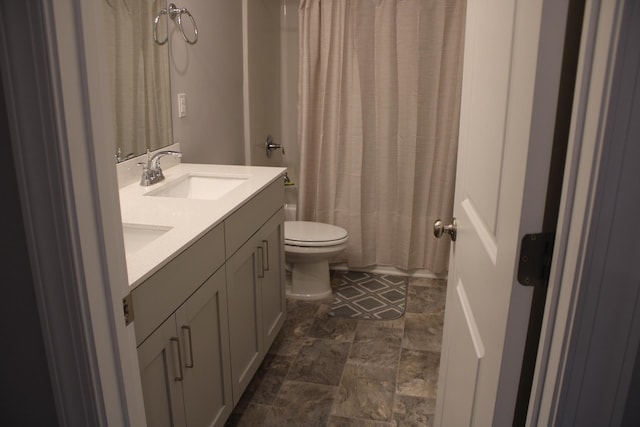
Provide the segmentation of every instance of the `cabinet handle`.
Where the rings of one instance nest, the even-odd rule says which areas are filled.
[[[188,338],[188,345],[184,346],[186,347],[184,348],[188,350],[188,354],[184,358],[189,360],[188,364],[186,361],[184,366],[187,368],[194,368],[192,343],[191,330],[190,326],[182,326],[183,336],[184,338],[185,336],[184,332],[186,331],[186,338]]]
[[[173,379],[176,381],[182,381],[183,379],[182,364],[180,347],[180,343],[177,337],[171,337],[170,339],[171,343],[175,343],[176,345],[172,347],[174,351],[174,367],[175,371],[180,373]],[[175,362],[177,358],[177,362],[178,360],[177,368],[177,370]],[[177,357],[175,357],[175,356],[177,352]]]
[[[265,270],[264,267],[264,249],[262,246],[258,246],[257,249],[261,251],[260,258],[259,256],[260,262],[260,269],[258,274],[258,278],[262,278],[266,277],[264,275]]]
[[[262,242],[266,247],[265,251],[264,249],[263,252],[263,256],[266,251],[266,268],[264,268],[265,271],[269,271],[270,266],[269,255],[269,244],[268,240],[262,240]],[[264,256],[263,258],[263,266],[264,264]]]

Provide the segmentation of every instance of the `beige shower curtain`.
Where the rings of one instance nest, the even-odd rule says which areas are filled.
[[[351,267],[394,266],[404,270],[427,269],[435,273],[445,272],[448,265],[449,240],[433,238],[433,223],[438,217],[448,222],[452,215],[460,99],[465,2],[461,0],[302,0],[299,12],[300,24],[299,137],[301,145],[301,170],[298,209],[299,219],[331,223],[344,227],[351,234],[345,259]]]

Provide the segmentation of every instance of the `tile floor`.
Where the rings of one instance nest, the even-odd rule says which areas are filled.
[[[431,426],[433,422],[446,291],[446,280],[415,278],[409,281],[407,308],[405,315],[399,319],[386,321],[345,319],[328,316],[331,301],[311,302],[287,300],[288,317],[262,365],[226,424],[232,426]]]
[[[433,422],[446,291],[446,280],[415,278],[409,281],[406,313],[401,319],[384,321],[374,320],[357,320],[329,317],[331,301],[312,302],[287,300],[287,320],[257,373],[227,422],[226,426],[431,426]]]

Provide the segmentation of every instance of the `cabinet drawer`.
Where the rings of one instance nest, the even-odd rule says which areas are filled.
[[[270,217],[279,209],[284,205],[284,186],[281,179],[277,179],[227,218],[224,223],[225,229],[225,236],[226,254],[227,258],[231,257],[265,222],[266,218]]]
[[[154,329],[173,313],[195,290],[225,262],[224,237],[224,227],[219,225],[195,242],[148,279],[133,290],[132,295],[135,318],[136,345],[138,345],[152,333]]]

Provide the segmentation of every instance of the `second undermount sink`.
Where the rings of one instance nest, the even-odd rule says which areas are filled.
[[[139,251],[169,231],[173,227],[157,226],[138,224],[133,224],[123,223],[123,231],[125,250],[125,254],[131,254]]]
[[[156,189],[150,191],[144,194],[148,196],[182,198],[212,200],[217,200],[247,180],[247,176],[225,175],[191,174],[186,174],[174,181],[163,185]]]

